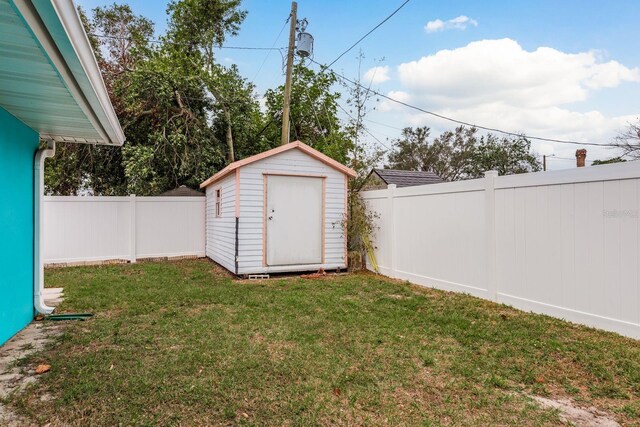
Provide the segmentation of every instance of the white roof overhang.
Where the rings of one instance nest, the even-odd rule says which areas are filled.
[[[42,138],[62,141],[117,145],[122,145],[125,138],[110,100],[90,44],[72,0],[0,0],[0,106],[38,132]]]

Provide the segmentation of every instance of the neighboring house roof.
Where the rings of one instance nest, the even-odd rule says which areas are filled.
[[[244,159],[232,163],[227,166],[199,185],[201,189],[216,182],[229,174],[239,168],[246,165],[263,159],[292,149],[297,149],[320,161],[350,177],[354,177],[357,175],[355,171],[305,144],[300,141],[295,141],[290,143]]]
[[[394,184],[398,187],[406,187],[438,183],[445,182],[441,177],[434,173],[429,171],[411,171],[391,169],[373,169],[371,173],[377,174],[387,185]]]
[[[91,46],[75,6],[71,0],[0,0],[0,97],[0,106],[31,128],[38,132],[43,139],[103,144],[122,145],[125,138],[110,100]]]
[[[170,190],[163,192],[158,196],[165,197],[203,197],[206,195],[202,192],[185,186],[186,185],[181,185],[180,187]]]

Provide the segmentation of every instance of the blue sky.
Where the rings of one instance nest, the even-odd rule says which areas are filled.
[[[640,38],[640,2],[636,0],[597,1],[593,0],[493,1],[437,1],[411,0],[404,8],[333,66],[352,79],[359,73],[356,57],[360,48],[365,56],[361,76],[377,90],[426,109],[478,124],[547,137],[606,143],[627,123],[640,115],[640,56],[637,51],[637,42]],[[328,63],[401,4],[401,0],[342,1],[331,0],[298,1],[298,16],[309,20],[308,31],[315,37],[314,58],[319,62]],[[243,6],[249,13],[239,35],[228,40],[226,45],[271,47],[289,14],[290,2],[277,0],[244,0]],[[264,51],[221,50],[219,56],[222,63],[236,63],[244,76],[256,83],[258,96],[283,81],[280,55],[276,52],[270,54],[259,71],[266,56]],[[369,129],[386,145],[390,145],[386,139],[396,137],[403,126],[428,125],[436,133],[456,126],[382,101],[368,118],[388,126],[368,122]],[[160,35],[166,28],[166,1],[128,0],[134,11],[153,20]],[[537,152],[572,158],[577,147],[536,141],[534,148]],[[590,160],[610,157],[615,153],[599,148],[589,148]],[[100,0],[76,0],[86,9],[113,2]],[[572,167],[574,162],[558,160],[550,162],[550,168]],[[286,46],[286,27],[275,46]]]

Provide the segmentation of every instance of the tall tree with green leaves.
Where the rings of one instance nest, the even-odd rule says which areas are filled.
[[[113,5],[94,9],[90,19],[81,8],[79,13],[103,75],[104,80],[116,113],[127,131],[128,106],[124,97],[128,92],[131,80],[131,75],[136,69],[138,64],[146,60],[149,49],[149,40],[153,33],[153,24],[150,20],[134,14],[128,5]],[[119,147],[101,146],[67,143],[58,143],[56,156],[46,163],[46,192],[53,194],[76,194],[84,192],[105,195],[118,195],[127,193],[127,180],[123,160],[123,152]]]
[[[430,136],[430,128],[426,127],[405,127],[401,133],[401,137],[393,141],[393,149],[388,155],[388,167],[396,169],[406,170],[423,171],[433,170],[435,161],[428,139]]]
[[[208,121],[209,102],[205,95],[205,89],[199,80],[193,78],[188,69],[182,68],[171,53],[163,47],[152,52],[148,60],[142,63],[133,74],[125,100],[128,107],[125,128],[128,140],[123,149],[123,158],[129,191],[136,194],[151,195],[182,185],[187,185],[194,188],[223,163],[223,152]]]
[[[265,124],[263,114],[255,94],[255,86],[246,79],[241,76],[238,69],[235,65],[219,68],[216,78],[218,83],[227,95],[224,108],[222,104],[214,100],[212,114],[221,119],[213,121],[214,132],[219,140],[227,142],[226,149],[229,153],[229,142],[233,143],[234,160],[241,159],[265,151],[271,147],[261,132]],[[227,138],[231,130],[232,142]]]
[[[463,126],[459,126],[453,131],[446,131],[429,143],[430,131],[429,127],[405,128],[402,133],[402,137],[394,141],[394,150],[388,155],[389,167],[398,169],[431,171],[437,174],[445,180],[452,181],[481,177],[487,170],[496,170],[502,175],[530,172],[541,170],[540,162],[530,148],[530,141],[523,137],[500,138],[492,134],[488,134],[477,138],[477,129]]]
[[[478,144],[474,149],[465,172],[468,178],[479,178],[483,176],[485,171],[494,170],[498,171],[499,175],[507,175],[534,172],[542,170],[542,166],[536,154],[531,151],[531,143],[525,136],[513,137],[504,137],[500,138],[493,134],[488,134],[481,137]]]
[[[220,110],[225,126],[225,138],[227,145],[227,156],[229,164],[235,160],[233,117],[232,106],[239,102],[250,103],[252,87],[239,77],[237,70],[227,70],[216,61],[215,49],[223,44],[227,36],[237,34],[248,12],[240,9],[240,0],[174,0],[169,3],[168,12],[170,16],[169,28],[166,40],[174,45],[174,51],[178,52],[184,66],[193,70],[196,76],[201,79],[208,92],[214,99],[216,105]],[[248,98],[246,90],[237,90],[239,85],[227,84],[233,77],[245,87],[239,89],[250,89]]]
[[[290,131],[290,141],[299,140],[307,144],[342,163],[347,163],[350,152],[353,148],[353,141],[343,130],[338,115],[338,101],[341,94],[332,89],[337,79],[333,73],[327,72],[320,74],[307,67],[303,63],[299,63],[294,66],[292,77]],[[282,128],[282,112],[284,96],[284,84],[277,88],[267,90],[265,97],[267,112],[267,116],[271,121],[265,133],[267,140],[272,142],[273,146],[277,145],[280,140],[279,136]]]
[[[253,86],[241,77],[235,67],[225,68],[215,62],[214,49],[222,43],[227,35],[236,33],[246,13],[238,9],[240,1],[210,0],[182,0],[171,2],[168,8],[170,27],[168,33],[159,43],[150,41],[154,31],[151,21],[133,13],[128,5],[115,5],[93,9],[93,18],[84,20],[110,95],[126,136],[124,147],[90,147],[60,143],[56,159],[48,164],[46,181],[49,192],[59,194],[74,194],[85,192],[108,195],[135,193],[141,195],[153,195],[183,184],[196,188],[201,181],[226,164],[225,158],[233,157],[233,136],[241,138],[243,152],[251,152],[251,139],[263,125],[259,105],[253,95]],[[225,147],[224,140],[231,142]]]
[[[430,130],[428,127],[406,128],[402,131],[402,136],[394,142],[393,151],[388,155],[389,167],[397,169],[431,171],[448,181],[454,181],[468,178],[467,174],[469,163],[478,141],[475,128],[460,126],[453,131],[446,131],[429,143]]]

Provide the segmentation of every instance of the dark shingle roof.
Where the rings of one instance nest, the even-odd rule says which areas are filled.
[[[206,196],[203,192],[198,191],[183,185],[179,187],[162,193],[158,196],[165,197],[195,197]]]
[[[436,174],[432,172],[418,171],[412,171],[388,169],[374,169],[374,171],[387,185],[394,184],[398,187],[405,187],[439,183],[443,182],[445,181]]]

